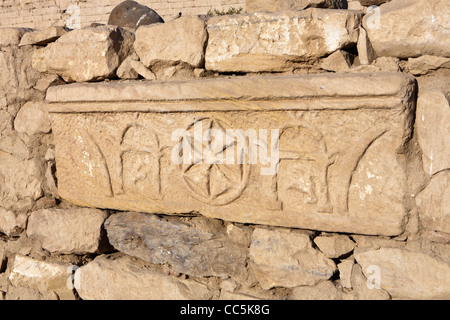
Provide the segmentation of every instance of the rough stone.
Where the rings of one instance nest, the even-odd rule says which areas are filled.
[[[288,297],[293,300],[344,300],[346,296],[342,291],[337,288],[332,282],[328,281],[324,281],[319,283],[315,286],[305,286],[293,288],[292,294]]]
[[[365,6],[369,6],[374,5],[378,6],[387,2],[392,1],[390,0],[357,0],[359,1],[361,5]]]
[[[355,297],[356,300],[390,300],[391,298],[388,292],[381,288],[377,288],[373,286],[368,287],[368,281],[364,274],[360,265],[358,264],[354,264],[351,273],[351,286],[353,290],[352,293]]]
[[[33,67],[41,72],[52,73],[60,75],[67,82],[81,82],[101,80],[114,76],[117,69],[130,52],[134,41],[134,35],[133,33],[119,27],[103,26],[93,28],[77,29],[63,35],[55,42],[50,44],[46,47],[38,50],[33,54]]]
[[[75,298],[73,291],[67,287],[67,280],[70,279],[70,264],[60,263],[51,263],[43,261],[40,261],[27,257],[16,255],[14,261],[13,268],[8,278],[13,286],[23,286],[38,290],[43,294],[50,292],[56,293],[61,300],[74,300]]]
[[[365,65],[370,65],[377,57],[377,56],[368,38],[367,33],[365,29],[361,27],[359,30],[359,36],[357,44],[358,56],[358,57],[360,64]]]
[[[342,10],[309,9],[302,11],[289,11],[277,13],[260,12],[256,14],[245,14],[229,17],[214,17],[209,19],[207,28],[209,36],[208,44],[205,57],[207,70],[215,70],[221,72],[245,72],[278,71],[288,70],[297,63],[317,60],[336,51],[356,44],[358,37],[359,23],[361,14],[354,11]],[[314,41],[310,41],[310,33],[315,35]]]
[[[431,55],[445,57],[450,57],[450,39],[448,31],[448,13],[450,10],[450,2],[443,0],[393,0],[382,5],[365,16],[363,20],[363,28],[367,31],[368,37],[375,51],[378,56],[390,56],[402,59],[424,55]]]
[[[129,62],[131,67],[136,71],[138,75],[142,76],[144,79],[149,80],[156,80],[156,75],[150,70],[141,62],[136,60],[132,60]]]
[[[348,5],[347,0],[246,0],[246,11],[249,13],[263,11],[271,12],[291,10],[303,10],[307,8],[318,8],[341,9],[347,9]]]
[[[113,25],[126,28],[138,29],[140,26],[153,24],[156,23],[164,23],[164,21],[154,10],[149,8],[134,1],[124,1],[115,7],[112,11],[109,17],[108,25]]]
[[[68,31],[66,28],[58,26],[53,26],[43,30],[38,30],[30,32],[25,33],[21,39],[19,46],[30,45],[36,45],[43,46],[47,44],[55,41],[63,35],[67,33]]]
[[[314,242],[323,253],[329,258],[338,258],[350,252],[355,248],[355,244],[348,236],[342,235],[336,235],[332,236],[321,236],[314,238]]]
[[[184,62],[196,67],[201,67],[204,62],[204,48],[208,36],[206,30],[205,22],[201,19],[197,17],[181,17],[181,18],[162,24],[143,26],[136,31],[136,40],[134,46],[136,52],[143,64],[148,67],[160,61],[164,61],[168,63],[180,62]]]
[[[78,285],[77,292],[83,300],[206,300],[212,298],[212,293],[205,285],[192,280],[184,280],[165,275],[161,272],[150,269],[137,261],[135,261],[126,256],[99,256],[91,262],[77,270],[75,274],[75,284]]]
[[[339,275],[340,285],[344,288],[352,288],[351,278],[353,266],[354,266],[355,262],[353,258],[349,258],[349,259],[344,260],[337,265],[339,271]]]
[[[53,132],[55,136],[59,196],[80,206],[116,209],[123,211],[154,212],[169,214],[196,212],[208,217],[234,222],[262,224],[337,232],[368,234],[396,235],[403,234],[408,211],[405,198],[410,195],[406,182],[406,167],[403,161],[402,148],[410,138],[413,109],[414,83],[410,77],[399,73],[381,73],[374,74],[346,74],[292,75],[253,77],[235,77],[189,81],[152,82],[148,81],[94,84],[77,84],[49,88],[46,98],[50,104]],[[205,139],[202,160],[193,165],[180,153],[180,147],[192,152],[193,143],[183,147],[182,135],[187,132],[191,135],[201,127],[203,138],[208,127],[225,133],[240,129],[249,134],[260,132],[260,139],[271,134],[279,136],[279,158],[274,156],[265,162],[253,159],[252,167],[229,157],[228,164],[210,163],[207,146],[211,144]],[[234,143],[240,137],[233,134]]]
[[[4,233],[8,236],[16,236],[22,232],[26,228],[27,218],[26,214],[20,214],[16,215],[14,212],[5,210],[0,208],[0,233]]]
[[[423,226],[431,230],[439,231],[447,233],[450,233],[450,170],[446,170],[435,174],[426,188],[415,198],[420,211],[420,220]]]
[[[347,71],[351,67],[353,62],[354,56],[347,52],[342,50],[337,51],[321,61],[320,66],[322,69],[330,71],[338,72],[342,72]]]
[[[373,61],[372,64],[374,66],[380,68],[381,71],[388,72],[399,72],[400,70],[400,60],[396,58],[392,57],[380,57]]]
[[[401,249],[393,248],[380,248],[382,249],[363,251],[355,250],[355,258],[361,267],[366,277],[370,276],[368,266],[377,266],[380,271],[380,282],[381,288],[385,289],[393,298],[402,299],[450,299],[450,265],[429,255],[419,252],[413,252]]]
[[[42,92],[46,92],[46,91],[49,87],[67,84],[57,75],[53,74],[54,75],[49,75],[45,76],[38,80],[34,88]]]
[[[18,46],[24,34],[28,32],[32,31],[32,29],[26,28],[18,28],[4,27],[0,27],[0,47],[13,46]]]
[[[40,133],[49,133],[51,129],[50,117],[46,109],[46,105],[44,103],[28,102],[20,109],[14,121],[14,126],[15,130],[19,132],[23,132],[31,136],[32,135]]]
[[[423,153],[422,158],[424,171],[431,176],[440,171],[450,168],[450,141],[448,138],[450,134],[450,99],[443,93],[439,91],[430,91],[420,95],[417,102],[416,121],[416,128],[418,137],[418,141]]]
[[[156,264],[170,264],[175,271],[194,276],[217,276],[221,277],[234,276],[241,273],[245,268],[245,264],[247,249],[225,237],[195,228],[186,223],[161,219],[149,214],[137,213],[123,213],[111,216],[105,224],[110,243],[120,251]]]
[[[119,78],[124,79],[138,79],[139,75],[133,67],[132,68],[131,62],[139,60],[139,58],[136,53],[133,53],[124,60],[118,68],[116,73]]]
[[[263,288],[268,289],[279,286],[283,287],[312,286],[317,284],[321,281],[329,279],[334,274],[336,267],[333,261],[325,257],[323,253],[312,248],[312,244],[308,235],[298,231],[286,230],[281,229],[277,230],[272,230],[257,228],[253,233],[249,256],[254,265],[257,278]]]
[[[408,70],[414,75],[423,75],[435,70],[442,68],[450,69],[450,58],[432,56],[430,55],[424,55],[417,58],[409,58],[407,64]]]
[[[29,219],[27,230],[27,235],[42,242],[42,247],[51,252],[67,254],[79,254],[96,253],[99,249],[102,237],[102,226],[107,216],[105,212],[99,210],[84,208],[78,208],[76,209],[43,209],[32,213]]]

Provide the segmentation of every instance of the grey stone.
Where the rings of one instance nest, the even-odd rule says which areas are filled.
[[[124,1],[115,7],[112,11],[109,17],[108,24],[128,28],[137,29],[143,25],[148,25],[156,23],[164,23],[164,20],[152,9],[138,3],[134,1]]]

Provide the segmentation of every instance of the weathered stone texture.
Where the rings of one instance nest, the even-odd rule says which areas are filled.
[[[120,251],[156,264],[170,264],[175,272],[196,276],[217,276],[222,277],[239,275],[245,271],[245,262],[247,254],[247,248],[240,245],[230,238],[222,236],[196,228],[188,223],[183,223],[162,219],[150,214],[138,213],[124,213],[111,216],[105,224],[110,243]]]
[[[355,45],[358,39],[359,30],[360,14],[352,11],[338,10],[309,9],[304,11],[291,11],[276,13],[259,12],[255,14],[247,14],[230,17],[216,17],[209,19],[207,28],[209,36],[208,45],[206,51],[206,69],[224,72],[245,72],[278,71],[288,70],[297,62],[316,60],[348,46]],[[313,40],[309,39],[311,34],[315,35]]]
[[[49,88],[47,98],[50,103],[53,131],[55,135],[59,194],[75,204],[104,208],[173,214],[194,211],[206,216],[230,221],[305,228],[329,231],[395,235],[403,232],[406,215],[405,202],[405,168],[397,153],[409,138],[413,107],[410,100],[414,85],[409,78],[396,74],[380,73],[376,74],[340,74],[301,76],[253,77],[191,81],[153,82],[134,82],[121,84],[75,85]],[[208,127],[220,130],[255,130],[255,135],[279,133],[279,160],[274,156],[271,161],[240,164],[233,158],[233,164],[210,164],[206,158],[194,165],[185,164],[176,149],[182,145],[181,136],[172,137],[176,129],[193,134],[201,125],[203,134]],[[121,112],[109,114],[101,113],[116,111],[145,111],[136,118],[136,114]],[[210,144],[205,140],[204,149]],[[99,104],[95,101],[112,102]]]
[[[116,257],[100,256],[76,271],[75,276],[76,285],[78,286],[77,291],[82,299],[87,300],[206,300],[211,298],[212,294],[206,285],[200,283],[193,280],[184,280],[165,275],[161,272],[150,269],[138,262],[131,260],[128,256]]]
[[[100,247],[102,236],[102,226],[107,216],[105,212],[99,210],[84,208],[72,209],[45,209],[33,212],[29,219],[27,231],[27,236],[41,241],[43,248],[51,252],[68,254],[72,253],[77,254],[97,253]]]

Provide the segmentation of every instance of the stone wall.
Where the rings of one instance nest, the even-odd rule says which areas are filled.
[[[357,11],[316,8],[242,14],[204,19],[189,15],[166,23],[139,27],[136,32],[106,25],[69,31],[61,26],[37,30],[0,27],[0,300],[35,299],[241,299],[333,299],[337,300],[394,299],[450,299],[450,197],[449,128],[450,48],[447,25],[449,2],[437,0],[394,0],[351,3]]]
[[[110,13],[114,7],[124,0],[29,0],[28,0],[0,0],[0,27],[17,27],[46,28],[52,26],[64,26],[69,21],[73,22],[79,12],[79,18],[80,26],[84,27],[94,23],[106,23]],[[144,0],[138,2],[151,8],[157,12],[165,19],[170,20],[181,12],[183,15],[205,14],[210,10],[226,11],[231,8],[241,8],[245,9],[245,0],[174,0],[170,1],[156,0]]]

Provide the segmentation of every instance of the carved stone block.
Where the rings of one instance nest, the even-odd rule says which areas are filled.
[[[349,233],[397,235],[403,232],[407,216],[405,201],[407,190],[403,148],[410,137],[414,111],[414,81],[409,77],[395,73],[255,76],[186,81],[77,84],[49,88],[47,96],[55,138],[58,185],[60,196],[78,205],[101,208],[169,214],[199,213],[206,216],[230,221]]]

